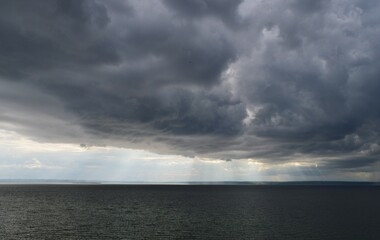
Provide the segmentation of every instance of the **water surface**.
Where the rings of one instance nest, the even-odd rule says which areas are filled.
[[[144,186],[122,185],[0,185],[0,239],[376,239],[380,239],[380,187],[321,186]]]

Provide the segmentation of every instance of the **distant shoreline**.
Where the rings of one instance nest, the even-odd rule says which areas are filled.
[[[144,185],[155,186],[153,185],[161,186],[180,185],[203,186],[380,186],[380,182],[356,181],[299,181],[277,182],[260,182],[238,181],[207,181],[203,182],[199,181],[183,182],[134,182],[112,181],[101,181],[79,180],[66,180],[44,179],[39,180],[23,179],[0,179],[0,185]]]

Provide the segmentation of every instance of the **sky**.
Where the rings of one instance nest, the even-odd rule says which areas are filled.
[[[82,0],[1,0],[0,5],[0,179],[60,179],[106,181],[184,182],[190,181],[380,181],[380,1],[374,0],[174,0]]]

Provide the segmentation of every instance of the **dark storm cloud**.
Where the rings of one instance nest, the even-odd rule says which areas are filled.
[[[181,1],[171,0],[165,0],[164,2],[171,8],[178,12],[181,17],[186,17],[195,19],[205,17],[215,17],[227,24],[231,24],[236,25],[239,21],[239,16],[236,10],[240,4],[241,4],[242,0],[231,1],[227,0],[185,0]]]
[[[349,157],[345,159],[330,159],[322,166],[323,168],[332,169],[352,169],[354,170],[360,168],[367,168],[367,172],[369,170],[371,170],[367,167],[372,167],[374,164],[378,162],[378,159],[374,158],[366,157],[359,157],[355,158]]]
[[[1,43],[0,47],[2,68],[1,72],[11,77],[28,77],[29,74],[41,70],[46,70],[54,68],[74,67],[80,65],[85,67],[100,63],[113,63],[118,60],[118,56],[112,42],[105,34],[107,25],[109,20],[105,7],[92,1],[38,1],[3,1],[1,4],[1,15],[0,19]]]
[[[374,89],[379,89],[378,72],[379,47],[375,35],[379,34],[372,24],[366,24],[369,19],[373,24],[375,15],[370,14],[374,9],[361,8],[361,2],[349,1],[314,1],[309,6],[308,1],[293,1],[280,3],[273,1],[269,4],[273,12],[259,18],[263,24],[262,33],[262,46],[254,51],[242,69],[238,86],[246,99],[249,107],[256,113],[251,123],[251,131],[258,136],[284,142],[282,146],[291,147],[296,152],[318,154],[340,154],[345,151],[349,152],[368,147],[368,142],[377,143],[377,139],[363,133],[364,129],[375,131],[379,121],[378,116],[379,108],[373,104],[377,95]],[[353,136],[359,137],[362,141],[355,146],[348,146],[346,140]],[[378,5],[370,7],[378,9]],[[282,10],[286,10],[282,14],[278,12]]]
[[[299,13],[302,14],[302,13],[307,14],[313,13],[321,10],[328,5],[331,0],[316,0],[318,1],[312,0],[294,0],[290,2],[290,7],[296,10],[298,14]]]
[[[255,158],[272,163],[293,160],[301,155],[312,161],[316,159],[331,159],[331,163],[323,165],[332,169],[368,166],[378,159],[380,149],[379,132],[380,117],[379,96],[380,84],[379,3],[375,1],[340,0],[298,1],[216,1],[212,0],[192,1],[57,1],[27,1],[17,0],[0,2],[0,86],[6,90],[0,91],[1,107],[0,121],[3,128],[11,128],[41,141],[61,141],[89,145],[107,145],[148,149],[155,152],[225,159]]]
[[[176,22],[162,4],[158,7],[162,13],[158,12],[147,17],[144,8],[136,3],[132,6],[126,2],[113,1],[108,5],[95,1],[37,1],[34,5],[27,1],[9,1],[2,3],[3,19],[2,29],[3,77],[9,81],[19,81],[52,95],[63,102],[64,110],[77,116],[77,123],[92,134],[108,138],[134,139],[133,141],[144,142],[145,137],[172,135],[214,134],[226,136],[239,134],[242,130],[241,122],[245,115],[245,106],[237,99],[233,99],[227,88],[220,86],[222,73],[236,57],[236,49],[224,32],[224,24],[215,23],[214,26],[202,27],[202,23],[195,24],[191,21]],[[124,6],[125,11],[113,13],[120,5]],[[210,34],[209,28],[221,29]]]

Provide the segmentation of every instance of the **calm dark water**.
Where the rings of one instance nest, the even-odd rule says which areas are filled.
[[[342,187],[258,186],[114,186],[42,185],[1,185],[0,190],[0,239],[376,239],[380,239],[380,187]]]

